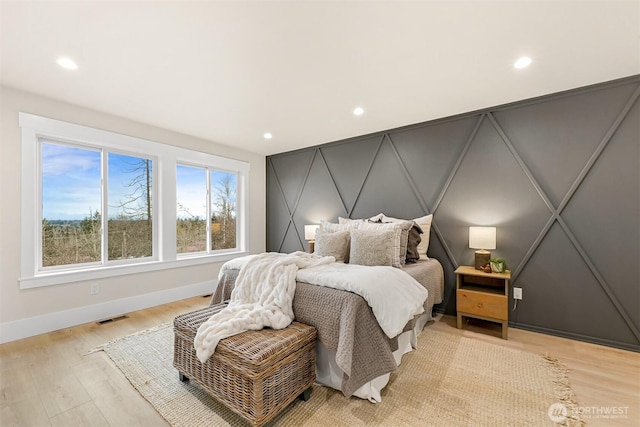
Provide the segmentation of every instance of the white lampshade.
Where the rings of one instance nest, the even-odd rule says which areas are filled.
[[[469,228],[469,248],[476,249],[496,249],[496,227],[479,227],[473,226]]]
[[[316,230],[321,226],[317,225],[305,225],[304,229],[305,239],[305,240],[310,241],[315,240],[315,238]]]

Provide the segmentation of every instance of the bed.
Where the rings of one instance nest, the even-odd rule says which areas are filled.
[[[367,302],[360,296],[353,293],[309,284],[297,281],[293,305],[296,320],[315,327],[318,332],[318,342],[316,348],[316,375],[318,383],[340,390],[347,397],[354,396],[376,402],[382,401],[380,393],[389,380],[389,374],[396,370],[402,356],[415,347],[417,337],[426,323],[431,319],[433,305],[442,302],[443,288],[443,272],[441,264],[435,258],[406,265],[403,269],[425,287],[428,291],[428,297],[424,304],[425,313],[415,316],[405,327],[403,333],[393,339],[389,339],[380,328]],[[229,299],[239,270],[230,268],[220,277],[218,285],[210,303],[216,304]]]
[[[312,284],[297,279],[292,306],[296,321],[316,327],[318,335],[316,350],[316,374],[318,383],[339,390],[347,397],[354,396],[374,402],[381,402],[381,391],[389,381],[390,373],[396,370],[403,355],[415,348],[417,337],[431,317],[433,306],[442,302],[443,295],[444,277],[442,266],[437,260],[426,258],[426,249],[423,245],[422,258],[417,250],[413,259],[395,265],[414,279],[428,291],[427,296],[423,303],[424,312],[413,317],[397,336],[390,338],[383,331],[367,301],[355,293]],[[387,241],[409,240],[408,233],[397,233],[397,226],[369,226],[370,221],[344,221],[340,224],[323,223],[316,237],[316,253],[322,256],[333,256],[340,262],[358,260],[357,247],[354,243],[360,228],[368,229],[364,235],[368,238],[380,231],[393,230],[397,238],[390,238],[390,233],[380,235],[381,240],[373,242],[369,239],[364,242],[369,249],[367,256],[377,257],[379,252],[385,251],[380,242]],[[221,271],[217,287],[211,299],[211,304],[217,304],[230,299],[240,268],[226,268]],[[336,246],[323,243],[322,235],[336,241],[340,232],[345,237],[344,231],[348,232],[351,259],[344,259],[335,251]],[[405,247],[389,247],[388,251],[394,263],[400,253],[404,258],[409,250],[405,243]],[[422,235],[424,226],[416,228]],[[372,266],[380,260],[369,260]],[[411,221],[413,227],[419,223]],[[404,224],[405,232],[410,229]]]

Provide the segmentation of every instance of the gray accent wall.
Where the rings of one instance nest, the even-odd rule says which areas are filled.
[[[505,258],[512,273],[512,286],[523,287],[523,299],[514,311],[510,302],[510,325],[518,327],[638,351],[640,351],[640,104],[640,76],[633,77],[484,110],[267,157],[267,250],[286,253],[309,248],[304,238],[304,225],[326,220],[337,221],[337,217],[365,218],[379,213],[409,219],[434,213],[428,256],[439,259],[445,270],[445,300],[436,310],[455,315],[455,269],[460,265],[473,265],[473,250],[468,248],[468,226],[475,225],[497,226],[497,247],[491,255]]]

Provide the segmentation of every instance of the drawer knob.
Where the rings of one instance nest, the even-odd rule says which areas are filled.
[[[478,303],[477,306],[478,308],[482,308],[483,306],[483,304],[482,303]]]

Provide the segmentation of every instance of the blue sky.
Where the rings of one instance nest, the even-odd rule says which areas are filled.
[[[176,182],[177,190],[177,214],[178,218],[190,219],[195,217],[206,218],[206,169],[192,166],[178,165]],[[220,181],[230,176],[232,180],[234,192],[232,201],[235,205],[235,189],[236,179],[235,174],[212,170],[211,173],[211,187],[213,195],[220,186]]]
[[[42,175],[43,217],[50,220],[61,219],[83,219],[96,210],[101,210],[100,183],[100,169],[101,155],[100,151],[85,150],[62,145],[42,143]]]
[[[178,218],[191,219],[197,216],[201,219],[206,218],[206,169],[188,166],[178,165],[177,170],[176,184],[177,188],[177,214]]]
[[[49,220],[79,220],[89,216],[91,212],[102,211],[101,204],[100,187],[101,151],[51,143],[42,143],[42,171],[43,217]],[[206,169],[188,166],[178,165],[177,174],[178,206],[177,211],[178,217],[189,218],[195,216],[206,217]],[[122,210],[117,207],[121,201],[126,201],[134,189],[126,186],[142,172],[132,170],[141,158],[112,153],[108,153],[109,178],[109,217],[114,217]],[[211,171],[212,189],[214,193],[220,179],[227,175],[232,175],[235,191],[235,175],[216,171]]]

